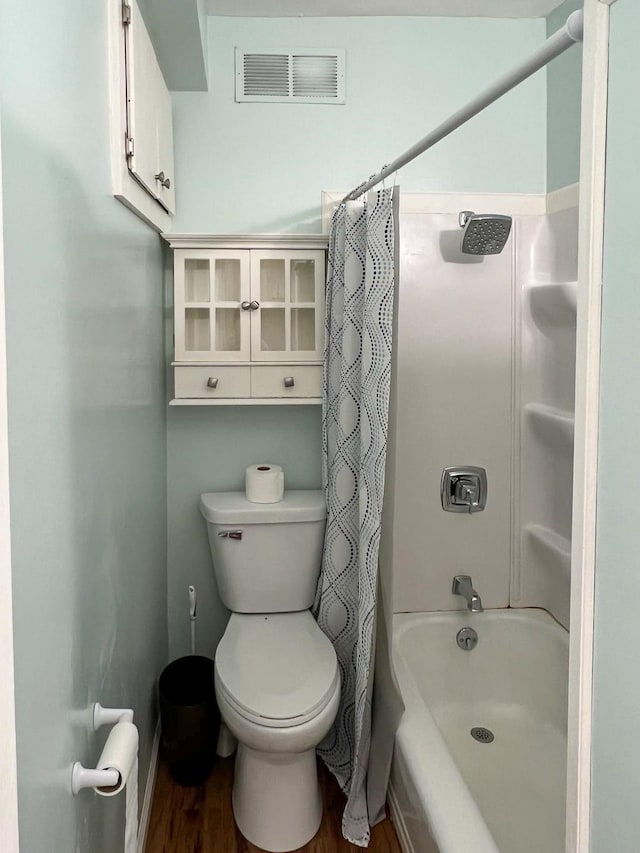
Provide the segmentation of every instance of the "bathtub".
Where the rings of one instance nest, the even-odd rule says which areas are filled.
[[[390,806],[404,853],[564,853],[566,768],[566,732],[568,665],[568,634],[545,610],[505,609],[473,614],[466,611],[394,615],[391,659],[405,706],[396,737],[389,793]],[[471,652],[460,649],[455,641],[458,630],[469,625],[478,633],[478,644]],[[478,741],[471,736],[471,728],[479,728]]]

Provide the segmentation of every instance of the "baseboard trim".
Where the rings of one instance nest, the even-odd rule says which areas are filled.
[[[402,853],[415,853],[414,848],[411,842],[397,798],[392,785],[389,784],[387,797],[391,818],[394,825]]]
[[[161,730],[160,721],[158,718],[154,736],[151,753],[145,788],[143,804],[139,821],[138,834],[137,853],[144,853],[146,845],[151,815],[158,765],[160,740]]]

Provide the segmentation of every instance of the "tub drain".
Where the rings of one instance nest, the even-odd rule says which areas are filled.
[[[494,735],[492,731],[484,727],[473,727],[470,731],[472,737],[477,741],[483,743],[490,743],[494,741]]]

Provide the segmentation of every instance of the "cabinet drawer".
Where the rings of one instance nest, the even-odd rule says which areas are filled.
[[[251,368],[251,391],[254,398],[261,397],[285,398],[322,397],[322,366],[284,366],[257,366]],[[289,380],[293,380],[293,384],[289,384]]]
[[[175,366],[175,398],[249,398],[251,393],[251,376],[249,367],[208,365],[209,366]],[[217,380],[215,387],[210,386]]]

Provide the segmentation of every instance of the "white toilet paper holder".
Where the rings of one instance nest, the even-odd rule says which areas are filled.
[[[72,767],[71,789],[73,794],[77,795],[82,788],[101,788],[116,787],[120,782],[120,774],[117,770],[109,769],[102,770],[86,768],[77,760]],[[133,722],[134,714],[133,709],[115,708],[105,708],[97,701],[93,706],[92,717],[92,723],[94,731],[98,731],[103,725],[114,725],[121,721]]]
[[[92,718],[94,731],[98,731],[103,725],[114,725],[120,721],[133,722],[135,712],[131,709],[119,708],[105,708],[97,701],[93,707],[93,711]]]
[[[109,769],[102,770],[85,768],[80,762],[74,762],[72,769],[71,790],[75,796],[84,788],[109,787],[116,787],[120,782],[120,774],[117,770]]]

